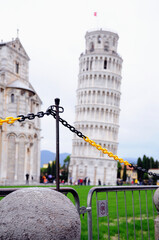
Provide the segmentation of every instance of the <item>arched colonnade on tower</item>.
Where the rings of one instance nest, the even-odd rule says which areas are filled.
[[[121,78],[120,76],[114,74],[108,73],[110,74],[98,73],[93,73],[95,74],[89,73],[91,74],[81,74],[79,75],[78,86],[79,89],[82,89],[86,87],[98,87],[104,89],[113,89],[120,92]]]
[[[120,103],[120,92],[111,90],[95,89],[97,90],[94,89],[90,90],[79,90],[77,94],[78,98],[78,105],[87,104],[95,104],[112,105],[118,107],[119,107]]]
[[[93,107],[94,106],[82,106],[84,107],[78,106],[80,107],[76,107],[76,117],[75,122],[77,118],[79,120],[77,121],[82,121],[86,120],[88,121],[92,119],[93,119],[98,122],[99,121],[104,123],[108,123],[117,124],[119,123],[119,110],[101,106],[102,107],[97,106]]]
[[[122,64],[122,60],[119,58],[118,58],[111,56],[107,56],[107,57],[103,55],[96,56],[92,56],[90,55],[86,57],[83,55],[80,60],[80,65],[79,63],[80,71],[81,72],[96,70],[107,70],[112,71],[112,72],[120,75],[121,74]]]

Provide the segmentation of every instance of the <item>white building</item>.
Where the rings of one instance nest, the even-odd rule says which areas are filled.
[[[120,93],[121,79],[122,59],[117,52],[117,48],[119,36],[116,33],[100,29],[99,30],[87,32],[85,37],[86,41],[86,48],[85,53],[80,54],[79,63],[78,88],[77,89],[77,101],[75,117],[75,127],[85,135],[96,142],[115,154],[117,154],[118,142],[119,119],[120,107],[119,109],[121,92]],[[90,185],[97,185],[100,179],[101,184],[112,185],[116,184],[117,172],[117,162],[110,158],[87,143],[82,139],[75,135],[74,134],[72,152],[69,170],[69,177],[74,182],[81,178],[84,179],[85,177],[90,178]]]
[[[3,123],[0,127],[0,184],[25,184],[25,175],[28,174],[32,177],[34,182],[39,182],[40,168],[40,122],[38,118],[33,119],[35,120],[26,120],[21,123],[17,121],[12,124]],[[18,38],[8,43],[0,43],[0,118],[3,119],[10,116],[15,117],[18,115],[26,115],[29,113],[36,113],[40,111],[41,101],[29,81],[29,58]]]

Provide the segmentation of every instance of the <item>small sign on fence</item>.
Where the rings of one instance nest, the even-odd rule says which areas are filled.
[[[97,207],[98,217],[101,217],[108,216],[108,201],[106,200],[101,200],[97,201]]]

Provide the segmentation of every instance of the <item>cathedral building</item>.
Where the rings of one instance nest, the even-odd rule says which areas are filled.
[[[113,154],[117,154],[118,142],[119,121],[120,107],[120,102],[121,90],[120,92],[121,81],[122,59],[117,50],[119,35],[113,32],[100,29],[100,30],[91,31],[87,32],[85,37],[86,41],[86,47],[85,52],[80,55],[79,62],[78,89],[77,87],[77,103],[75,109],[75,127],[85,135],[98,144],[112,152]],[[74,134],[69,170],[69,177],[73,182],[77,182],[80,179],[89,179],[91,185],[97,185],[100,183],[103,185],[115,185],[117,177],[117,162],[92,146]]]
[[[33,121],[27,119],[23,122],[16,121],[12,124],[3,123],[0,127],[0,185],[13,184],[25,184],[26,174],[29,174],[29,179],[32,179],[32,182],[39,182],[40,172],[40,120],[36,117]],[[29,81],[29,58],[18,37],[10,42],[0,43],[0,118],[4,119],[7,117],[17,117],[17,115],[26,115],[29,113],[36,113],[40,110],[42,102]]]

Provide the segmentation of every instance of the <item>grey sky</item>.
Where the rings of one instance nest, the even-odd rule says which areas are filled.
[[[118,155],[121,157],[139,157],[145,154],[159,160],[159,145],[158,141],[159,129],[158,123],[159,115],[158,107],[159,103],[158,93],[159,89],[159,69],[158,65],[159,45],[159,0],[153,0],[66,0],[57,1],[53,0],[0,0],[0,40],[9,41],[16,36],[16,29],[19,28],[19,37],[30,58],[30,81],[42,100],[43,101],[42,110],[46,110],[48,106],[54,104],[54,98],[59,97],[65,110],[61,117],[73,124],[75,117],[76,92],[78,76],[79,56],[85,49],[85,34],[88,29],[97,27],[108,28],[116,31],[119,35],[118,51],[121,55],[123,59],[121,107],[120,119],[119,142]],[[41,149],[47,149],[55,152],[55,120],[51,117],[46,117],[41,120],[42,134]],[[60,125],[60,151],[71,153],[72,145],[72,133]],[[97,19],[93,15],[93,11],[97,11]]]

